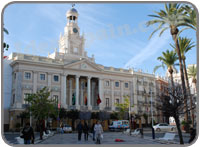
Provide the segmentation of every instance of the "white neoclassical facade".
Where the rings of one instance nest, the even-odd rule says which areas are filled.
[[[124,96],[130,96],[131,105],[135,106],[131,108],[131,112],[138,114],[144,114],[142,113],[150,114],[150,90],[152,90],[153,101],[155,98],[156,89],[155,82],[156,80],[155,75],[141,72],[142,71],[134,71],[131,69],[127,69],[108,67],[95,63],[94,57],[88,57],[87,53],[84,49],[84,45],[85,41],[84,36],[80,34],[80,29],[77,22],[78,17],[78,13],[76,9],[72,8],[67,13],[67,24],[64,30],[64,34],[60,36],[59,43],[59,50],[55,50],[55,52],[48,55],[48,57],[39,56],[17,53],[12,53],[8,59],[12,62],[8,65],[12,67],[12,88],[10,96],[10,100],[11,100],[9,112],[10,117],[9,122],[11,125],[15,121],[16,115],[23,111],[26,105],[24,98],[28,96],[28,94],[36,92],[46,86],[51,90],[51,97],[57,100],[60,105],[68,110],[75,109],[82,111],[108,111],[110,112],[118,110],[114,103],[124,103]],[[97,101],[98,97],[102,100],[98,106]],[[156,114],[155,108],[153,113]]]

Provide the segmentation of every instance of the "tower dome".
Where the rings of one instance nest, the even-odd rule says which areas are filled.
[[[66,14],[67,18],[69,18],[71,16],[75,16],[77,19],[78,15],[78,11],[74,8],[73,7],[69,10],[68,10]]]

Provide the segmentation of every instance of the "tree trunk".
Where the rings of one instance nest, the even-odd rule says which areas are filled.
[[[194,128],[194,110],[191,108],[193,107],[192,96],[190,92],[190,89],[188,77],[186,68],[185,59],[183,59],[183,60],[184,74],[187,88],[188,95],[190,98],[190,107],[191,111],[190,109],[192,124]]]
[[[173,72],[170,72],[171,81],[172,85],[172,89],[174,92],[174,85],[173,76]]]
[[[184,105],[185,117],[185,121],[188,122],[188,118],[187,105],[187,95],[186,90],[184,77],[183,70],[182,60],[180,50],[178,41],[177,36],[178,30],[177,33],[173,34],[172,35],[174,41],[176,45],[176,51],[178,55],[180,68],[180,75],[181,73],[180,77],[181,75],[182,90],[184,98]]]
[[[179,116],[174,116],[174,120],[175,118],[176,125],[178,132],[180,144],[184,144],[183,137],[182,136],[182,132],[180,126]]]

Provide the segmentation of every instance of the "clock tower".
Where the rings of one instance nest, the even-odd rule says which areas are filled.
[[[67,20],[67,24],[64,29],[64,34],[62,35],[60,35],[59,44],[59,52],[62,53],[74,56],[79,56],[83,57],[85,56],[84,47],[84,42],[85,40],[83,34],[81,37],[80,33],[80,29],[77,22],[78,22],[78,13],[76,9],[72,6],[72,7],[69,11],[68,10],[66,14]]]

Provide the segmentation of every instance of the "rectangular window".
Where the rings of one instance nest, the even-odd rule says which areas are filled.
[[[115,87],[119,87],[119,82],[115,82]]]
[[[31,93],[29,93],[24,93],[24,104],[28,104],[28,103],[26,100],[25,102],[26,97],[27,99],[30,94]]]
[[[54,75],[54,81],[57,82],[59,81],[59,76],[58,75]]]
[[[128,88],[128,83],[125,83],[125,88]]]
[[[31,79],[31,73],[29,72],[25,72],[25,79]]]
[[[109,81],[106,81],[106,86],[109,86]]]
[[[118,104],[119,104],[119,99],[115,99],[115,103]]]
[[[40,80],[45,80],[45,74],[40,74]]]
[[[109,107],[109,98],[106,98],[106,107]]]

